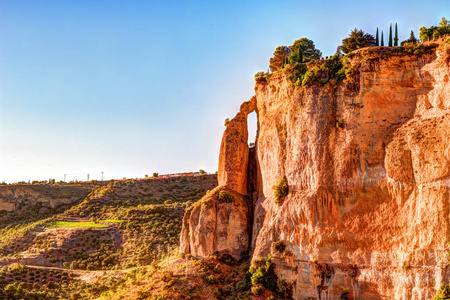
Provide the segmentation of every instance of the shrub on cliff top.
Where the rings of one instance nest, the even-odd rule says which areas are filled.
[[[254,75],[255,81],[256,83],[267,82],[265,75],[265,73],[261,71],[262,72],[258,72]]]
[[[298,63],[294,65],[291,64],[286,66],[285,72],[289,73],[288,78],[297,88],[308,87],[316,84],[323,85],[331,81],[335,82],[339,82],[345,79],[345,71],[344,58],[339,57],[339,55],[335,55],[326,60],[314,61],[307,64],[302,64]]]
[[[427,28],[424,26],[420,28],[419,38],[423,41],[422,42],[437,38],[438,38],[447,34],[450,34],[450,20],[445,19],[443,16],[439,24],[439,27],[433,26],[429,26],[431,27]]]
[[[289,192],[289,188],[286,176],[283,176],[274,187],[274,193],[275,203],[278,205],[280,205],[283,198],[287,196]]]

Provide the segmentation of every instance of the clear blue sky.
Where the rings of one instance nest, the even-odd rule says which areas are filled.
[[[421,26],[437,25],[441,17],[450,15],[450,1],[298,1],[136,1],[61,1],[30,1],[13,0],[0,2],[0,181],[41,180],[52,178],[61,180],[66,172],[68,180],[85,178],[88,172],[92,179],[99,179],[102,170],[107,178],[142,177],[146,174],[195,171],[201,168],[212,173],[217,170],[218,153],[225,118],[234,116],[241,104],[253,95],[255,72],[268,69],[268,61],[277,45],[290,45],[298,38],[305,36],[313,40],[324,56],[333,54],[342,40],[354,26],[374,34],[377,26],[386,33],[390,22],[398,22],[400,40],[408,39],[411,28],[417,33]],[[256,121],[252,118],[252,131]]]

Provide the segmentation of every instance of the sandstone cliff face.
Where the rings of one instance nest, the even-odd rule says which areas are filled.
[[[268,83],[259,83],[255,88],[258,123],[258,131],[254,159],[249,162],[256,170],[252,176],[246,175],[248,157],[246,120],[238,113],[235,123],[225,131],[221,146],[218,183],[253,199],[249,214],[253,223],[248,243],[254,259],[271,254],[279,277],[292,284],[295,299],[339,299],[343,288],[350,288],[355,299],[430,299],[442,283],[448,283],[450,271],[447,254],[450,235],[450,49],[448,43],[439,46],[435,52],[419,56],[402,54],[388,56],[384,55],[388,48],[374,47],[357,51],[351,60],[352,72],[357,84],[349,88],[349,84],[301,89],[295,89],[282,71],[274,73]],[[219,214],[219,210],[213,206],[209,209],[194,208],[186,214],[183,230],[189,227],[189,243],[182,241],[182,251],[204,256],[220,248],[231,253],[237,244],[229,241],[225,246],[210,243],[218,233],[213,221],[203,223],[202,219],[214,220]],[[283,175],[288,179],[289,192],[280,205],[275,204],[273,187]],[[289,251],[278,253],[273,247],[273,242],[284,241]],[[224,226],[234,226],[228,213]],[[251,192],[245,186],[257,185]]]
[[[263,186],[255,205],[253,252],[254,259],[272,252],[279,276],[293,283],[295,300],[310,297],[317,299],[339,299],[343,287],[351,288],[355,299],[430,299],[442,283],[449,281],[449,270],[446,249],[450,236],[450,164],[450,88],[448,81],[450,76],[449,49],[441,46],[436,53],[419,57],[404,55],[381,58],[382,51],[359,51],[352,60],[355,69],[359,71],[359,92],[349,92],[341,85],[334,93],[318,88],[295,91],[282,73],[274,74],[268,84],[261,84],[256,87],[259,130],[256,148]],[[274,204],[272,186],[283,176],[287,176],[290,192],[280,207]],[[292,254],[286,255],[276,253],[271,246],[278,240],[284,240]],[[312,260],[329,265],[334,270],[328,280],[322,280],[320,268]],[[343,120],[343,126],[336,126],[338,119]]]

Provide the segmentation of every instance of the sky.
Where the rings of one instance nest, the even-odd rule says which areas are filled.
[[[442,17],[450,18],[450,1],[384,1],[338,1],[332,0],[298,1],[194,1],[108,0],[46,1],[0,0],[0,181],[11,182],[34,180],[63,179],[65,173],[68,180],[100,179],[103,170],[105,179],[135,178],[156,172],[160,174],[205,170],[212,173],[217,171],[218,156],[225,118],[232,118],[238,111],[241,103],[250,99],[254,92],[254,73],[268,70],[268,61],[278,45],[290,45],[302,36],[312,39],[325,56],[332,55],[341,42],[355,26],[374,35],[377,27],[387,35],[390,22],[397,22],[400,41],[408,39],[411,29],[417,34],[421,26],[437,25]],[[250,134],[254,139],[257,118],[254,114],[248,118]]]

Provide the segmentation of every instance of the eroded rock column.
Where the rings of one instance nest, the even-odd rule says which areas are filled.
[[[250,238],[250,227],[251,207],[247,194],[247,175],[249,155],[248,139],[247,116],[256,109],[256,96],[242,104],[238,113],[227,125],[222,139],[219,158],[218,179],[219,186],[208,193],[200,200],[190,207],[186,212],[183,219],[183,226],[180,238],[180,252],[189,253],[197,257],[204,257],[216,251],[225,252],[237,258],[244,252],[248,250]]]

